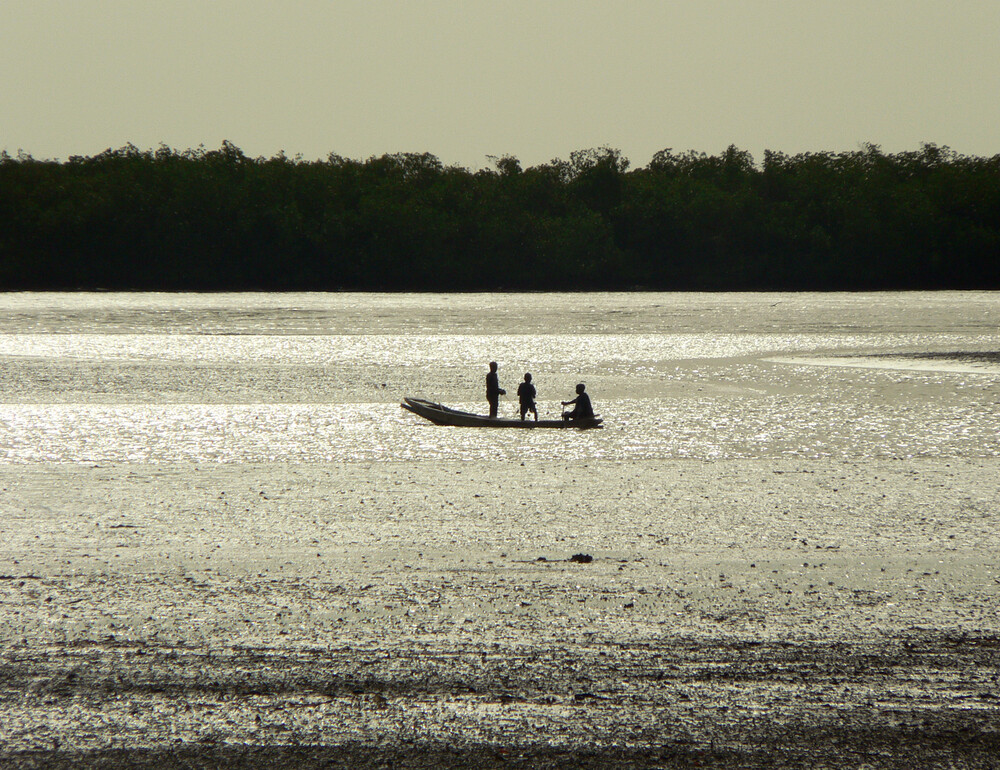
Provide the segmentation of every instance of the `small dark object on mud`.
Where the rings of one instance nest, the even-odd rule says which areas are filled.
[[[593,562],[593,557],[588,554],[576,554],[570,557],[569,561],[579,563],[587,564]]]

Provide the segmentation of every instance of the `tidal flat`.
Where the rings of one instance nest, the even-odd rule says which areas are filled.
[[[576,298],[520,297],[447,301],[439,311],[460,334],[439,336],[437,299],[413,297],[7,297],[0,352],[0,767],[454,767],[999,767],[1000,761],[1000,376],[995,359],[1000,296],[952,294],[872,296],[592,296],[592,314]],[[508,386],[529,365],[550,413],[583,371],[608,428],[580,433],[436,428],[397,408],[402,392],[475,407],[486,353],[499,348]],[[511,304],[493,337],[480,328]],[[560,318],[559,337],[542,333]]]
[[[989,766],[1000,754],[1000,604],[997,460],[651,462],[602,469],[600,497],[588,481],[591,469],[557,462],[498,468],[460,463],[276,466],[6,468],[0,474],[7,554],[0,577],[3,649],[0,739],[6,764],[239,766],[280,759],[301,765],[504,766],[786,766],[905,766]]]

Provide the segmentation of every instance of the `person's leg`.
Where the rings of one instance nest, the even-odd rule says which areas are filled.
[[[497,417],[498,409],[498,402],[499,400],[498,397],[489,399],[489,404],[490,408],[489,412],[489,416],[493,418]]]

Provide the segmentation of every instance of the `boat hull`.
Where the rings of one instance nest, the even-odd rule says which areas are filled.
[[[401,407],[438,425],[466,427],[517,428],[521,429],[552,428],[562,429],[569,428],[581,429],[600,428],[603,421],[600,417],[583,420],[526,420],[499,418],[494,418],[453,409],[424,399],[405,397]]]

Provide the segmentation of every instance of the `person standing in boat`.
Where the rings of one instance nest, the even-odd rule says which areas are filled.
[[[490,409],[489,417],[493,418],[497,418],[499,397],[501,395],[506,395],[506,390],[499,388],[498,372],[498,364],[494,361],[489,363],[489,372],[486,376],[486,394]]]
[[[571,411],[562,413],[563,420],[594,419],[594,413],[589,395],[585,391],[585,384],[581,383],[576,386],[577,397],[569,401],[561,401],[562,406],[575,406]]]
[[[517,392],[520,408],[520,417],[521,421],[525,420],[527,412],[530,411],[534,414],[534,418],[537,423],[538,417],[537,408],[535,404],[535,398],[537,394],[535,386],[532,383],[532,375],[529,373],[525,373],[523,382],[519,384]]]

